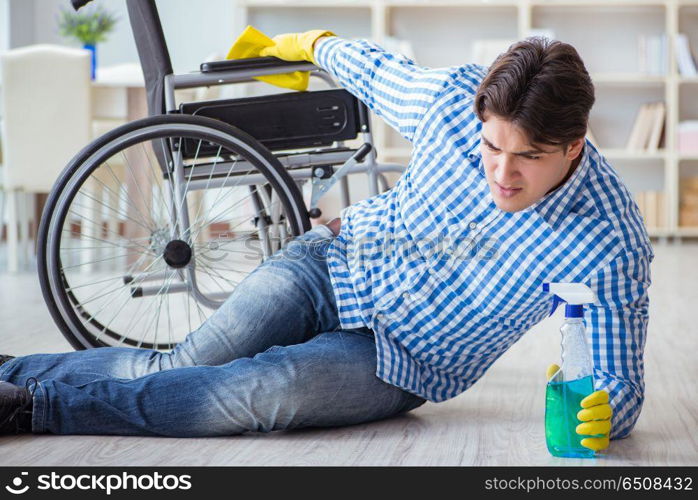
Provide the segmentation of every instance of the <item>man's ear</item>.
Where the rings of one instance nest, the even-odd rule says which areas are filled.
[[[575,140],[569,144],[567,152],[565,155],[566,159],[573,160],[578,157],[585,143],[585,137],[582,137],[576,140]]]

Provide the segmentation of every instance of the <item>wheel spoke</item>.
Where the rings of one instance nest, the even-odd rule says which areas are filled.
[[[206,225],[210,226],[219,222],[224,219],[226,211],[230,211],[242,203],[249,198],[253,196],[257,188],[254,189],[248,196],[239,200],[233,205],[228,207],[219,214],[211,218],[211,220],[207,221]],[[197,236],[202,231],[205,226],[203,223],[195,234]],[[194,237],[191,241],[195,241]]]
[[[109,306],[113,303],[109,301],[105,301],[105,302],[101,308],[90,316],[83,324],[85,325],[88,323],[92,322],[94,318],[103,310]],[[79,303],[79,308],[84,310],[84,304],[87,303],[83,301]],[[121,290],[126,288],[120,285],[119,287],[114,289],[113,291]],[[140,258],[131,267],[130,271],[133,271],[133,268],[135,268],[135,264],[139,263]],[[127,299],[124,303],[128,303],[128,299],[132,298],[129,292],[127,295]],[[149,268],[155,261],[148,266]]]
[[[207,265],[200,262],[196,264],[204,269],[196,268],[200,271],[208,275],[215,284],[220,288],[222,292],[225,292],[229,293],[233,290],[227,290],[220,284],[216,278],[217,277],[229,283],[230,281],[226,278],[221,275],[208,265]],[[240,283],[235,282],[231,282],[235,285]]]
[[[211,167],[204,191],[205,193],[209,189],[211,180],[212,180],[214,171],[218,163],[218,159],[220,155],[221,151],[221,147],[220,146],[217,152],[216,159],[213,163]],[[193,218],[195,221],[199,219],[199,216],[201,212],[202,207],[204,203],[204,196],[202,196],[196,213]],[[190,223],[190,229],[192,226],[191,221]],[[192,166],[192,173],[194,169]],[[194,241],[193,239],[190,241]]]
[[[162,189],[162,184],[165,182],[172,184],[164,179],[158,179],[154,172],[158,172],[162,173],[161,169],[156,169],[153,164],[151,156],[146,149],[144,143],[141,143],[143,153],[146,158],[148,162],[148,168],[146,169],[152,179],[152,184],[157,187],[160,194],[160,201],[162,206],[166,206],[168,209],[168,215],[170,216],[170,220],[175,220],[171,212],[171,208],[167,202],[167,200]]]
[[[42,238],[50,248],[41,279],[49,272],[51,301],[71,306],[51,309],[67,324],[66,335],[86,346],[117,345],[171,349],[206,320],[226,295],[231,293],[265,257],[257,252],[269,238],[271,251],[284,243],[286,234],[293,236],[294,228],[307,225],[302,208],[293,206],[299,199],[296,184],[278,177],[282,167],[277,160],[260,158],[258,151],[261,146],[241,136],[229,141],[213,130],[208,135],[202,124],[188,132],[185,125],[194,123],[192,117],[163,116],[137,125],[83,153],[84,163],[76,166],[75,177],[63,181],[56,196],[49,199],[51,218]],[[169,242],[180,238],[192,247],[192,260],[187,268],[175,269],[165,262],[164,254]],[[271,174],[282,183],[282,191],[273,187]],[[250,175],[261,176],[262,182],[250,183]],[[296,193],[289,199],[284,181]],[[176,140],[182,147],[173,148]]]
[[[135,255],[146,255],[142,253],[130,253],[124,254],[116,256],[85,262],[78,264],[67,266],[63,266],[60,270],[72,269],[92,264],[102,262],[113,260]]]
[[[133,298],[131,295],[130,290],[125,299],[119,308],[114,314],[111,318],[109,322],[102,328],[96,338],[98,342],[106,330],[108,330],[112,323],[121,312],[128,304]],[[159,258],[155,260],[144,270],[147,271],[154,264],[159,261],[161,257],[157,257]],[[123,342],[123,335],[120,342]]]
[[[137,190],[143,202],[143,206],[148,207],[149,205],[141,188],[139,180],[134,173],[129,159],[125,152],[122,152],[128,171],[131,176],[133,183],[136,187],[136,191]],[[134,208],[136,205],[134,202],[133,204]]]
[[[124,214],[89,195],[88,193],[81,190],[82,196],[87,196],[103,205],[104,206],[112,210],[119,215],[126,218],[150,231],[151,231],[155,228],[148,225],[147,220],[143,219],[139,222],[131,218],[126,214]],[[128,203],[130,198],[127,192],[121,189],[120,188],[119,193],[112,190],[96,176],[92,174],[91,178],[100,184],[111,194],[115,195],[119,201],[123,201]],[[118,180],[108,164],[106,164],[107,168],[117,181]],[[120,192],[126,192],[126,199],[121,197]],[[135,204],[129,203],[129,205],[135,208]],[[140,212],[139,210],[139,215],[144,215]]]
[[[88,218],[83,216],[80,216],[80,219],[89,222],[93,228],[100,230],[100,234],[104,233],[104,228],[100,225]],[[83,234],[81,231],[80,238],[85,237],[107,243],[112,243],[112,242],[89,235]],[[128,239],[111,230],[107,228],[107,232],[115,235],[119,239],[123,239],[132,242],[135,240],[133,239]],[[144,250],[149,252],[151,250],[143,245],[135,244]],[[81,215],[70,210],[69,213],[72,213],[73,215]],[[68,231],[72,234],[69,228]],[[144,237],[140,239],[147,238]]]

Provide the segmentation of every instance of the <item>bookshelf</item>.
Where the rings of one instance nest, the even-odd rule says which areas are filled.
[[[678,131],[680,121],[698,120],[698,76],[681,76],[675,57],[677,33],[686,33],[694,55],[698,55],[698,0],[279,0],[232,0],[237,2],[234,32],[238,33],[249,23],[270,34],[327,27],[345,38],[369,38],[380,43],[392,37],[410,41],[417,64],[433,67],[471,62],[474,41],[480,39],[522,39],[531,34],[531,30],[553,30],[555,37],[573,45],[585,62],[596,88],[596,102],[590,115],[590,127],[602,152],[622,177],[633,194],[642,197],[647,192],[660,192],[665,201],[665,219],[655,226],[647,226],[651,237],[698,237],[698,223],[694,226],[681,225],[681,210],[685,210],[685,201],[695,197],[682,195],[681,186],[694,183],[685,179],[698,178],[698,153],[679,154]],[[627,150],[626,145],[639,109],[646,102],[661,101],[665,103],[665,123],[662,143],[656,152]],[[373,117],[374,136],[379,160],[407,164],[412,146],[378,118]],[[664,50],[666,70],[658,73],[641,70],[638,39],[639,35],[648,36],[667,35]],[[351,181],[352,194],[366,195],[359,184]]]

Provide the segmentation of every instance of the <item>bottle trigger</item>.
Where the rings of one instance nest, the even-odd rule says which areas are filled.
[[[559,305],[559,304],[564,302],[564,300],[563,300],[556,295],[553,295],[553,301],[551,309],[549,316],[552,316]]]

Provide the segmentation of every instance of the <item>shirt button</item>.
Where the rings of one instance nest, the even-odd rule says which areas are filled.
[[[402,295],[403,299],[409,299],[410,297],[410,296],[409,292],[403,292]]]
[[[469,223],[469,228],[471,229],[475,229],[477,227],[477,223],[473,221]]]

